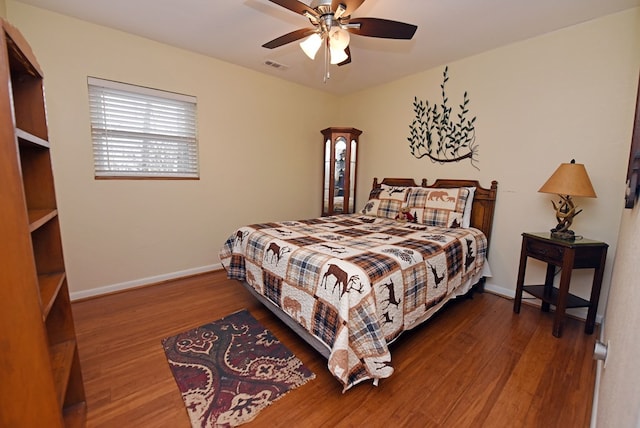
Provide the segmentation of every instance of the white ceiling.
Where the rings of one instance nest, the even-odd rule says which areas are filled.
[[[323,84],[323,65],[320,53],[314,62],[305,56],[296,42],[272,50],[261,48],[262,44],[288,32],[311,25],[307,19],[266,0],[18,0],[21,2],[193,51],[320,90],[341,94],[360,90],[501,46],[640,5],[640,0],[366,0],[351,17],[376,17],[411,23],[419,27],[412,41],[353,36],[350,45],[352,63],[341,67],[331,66],[331,79]],[[267,59],[285,65],[286,69],[275,69],[264,64]]]

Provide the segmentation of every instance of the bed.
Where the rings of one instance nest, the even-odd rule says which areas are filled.
[[[498,182],[493,181],[490,188],[484,188],[476,180],[438,180],[429,186],[424,179],[420,186],[411,178],[386,178],[380,182],[374,179],[369,199],[360,212],[302,220],[273,222],[243,226],[233,232],[220,250],[219,256],[228,278],[240,281],[250,292],[328,360],[328,369],[342,385],[344,391],[365,380],[373,380],[374,384],[393,373],[389,345],[404,332],[424,322],[453,298],[467,294],[474,287],[483,288],[485,278],[490,275],[487,260]]]

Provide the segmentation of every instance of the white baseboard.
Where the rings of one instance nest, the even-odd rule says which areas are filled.
[[[485,284],[485,290],[501,296],[510,299],[514,299],[515,295],[515,290],[505,288],[495,284],[489,282],[490,277]]]
[[[515,298],[515,290],[506,288],[495,284],[490,283],[489,280],[485,283],[485,290],[489,292],[493,293],[512,300]],[[574,317],[578,318],[582,320],[586,320],[587,314],[587,308],[567,308],[566,313]],[[596,318],[596,323],[600,325],[603,321],[603,316],[597,313]],[[530,301],[534,304],[539,306],[541,302],[537,299],[534,298]],[[523,293],[523,300],[527,295]]]
[[[164,274],[150,277],[143,278],[86,290],[74,292],[70,292],[71,301],[93,297],[148,285],[179,278],[198,274],[220,269],[222,269],[222,264],[216,264],[198,267]]]

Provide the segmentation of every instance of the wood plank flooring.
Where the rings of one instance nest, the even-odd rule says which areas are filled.
[[[207,323],[245,307],[267,327],[316,374],[316,379],[293,391],[261,412],[247,427],[564,427],[589,427],[595,371],[592,355],[596,335],[584,335],[584,322],[568,319],[561,340],[551,336],[553,315],[524,304],[519,315],[512,313],[512,301],[487,293],[455,301],[425,324],[403,335],[391,348],[395,373],[375,387],[368,383],[360,384],[343,394],[340,385],[329,373],[324,359],[260,304],[238,283],[226,279],[224,270],[74,303],[73,307],[87,399],[89,427],[190,427],[188,416],[161,346],[161,339]]]

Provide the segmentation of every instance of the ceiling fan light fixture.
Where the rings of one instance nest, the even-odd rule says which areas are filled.
[[[352,20],[351,14],[363,4],[365,0],[268,0],[278,5],[308,19],[314,28],[301,28],[278,37],[262,45],[265,48],[272,49],[299,40],[300,47],[310,59],[314,60],[321,46],[324,45],[323,55],[324,75],[325,83],[330,77],[330,66],[336,64],[340,66],[351,63],[350,33],[362,36],[390,39],[410,40],[417,29],[415,25],[386,19],[374,18],[357,18]]]
[[[322,44],[322,37],[318,33],[314,33],[308,37],[299,44],[301,48],[304,52],[310,59],[314,60],[317,53],[319,49]]]
[[[338,64],[348,59],[348,55],[344,49],[335,49],[334,47],[330,47],[330,63],[333,65]]]
[[[350,36],[349,32],[337,26],[330,28],[329,35],[330,45],[332,49],[340,50],[344,50],[349,44],[350,40]]]

